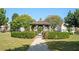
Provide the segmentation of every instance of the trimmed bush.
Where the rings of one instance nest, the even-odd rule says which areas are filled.
[[[33,31],[29,32],[31,31],[27,32],[11,32],[11,37],[22,38],[34,38],[36,36],[36,32],[31,32]]]
[[[44,39],[65,39],[70,37],[70,33],[64,32],[44,32],[43,35]]]

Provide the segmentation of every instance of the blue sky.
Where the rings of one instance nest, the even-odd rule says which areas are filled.
[[[33,19],[38,20],[39,20],[39,18],[45,19],[48,15],[59,15],[63,20],[65,16],[67,16],[69,10],[73,11],[71,12],[75,11],[76,8],[6,8],[6,14],[8,18],[9,16],[10,21],[13,14],[14,13],[18,13],[19,15],[23,14],[27,14],[33,17]]]

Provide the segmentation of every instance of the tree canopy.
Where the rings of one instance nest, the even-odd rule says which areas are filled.
[[[72,11],[69,11],[68,14],[64,19],[65,19],[65,23],[67,24],[64,24],[68,27],[72,27],[74,24],[74,14],[70,12]]]
[[[12,16],[12,20],[16,19],[15,18],[19,16],[17,13],[14,13]]]
[[[29,30],[29,28],[30,24],[33,20],[31,16],[27,15],[23,14],[25,15],[21,15],[14,19],[11,23],[12,26],[11,26],[13,30],[14,31],[15,31],[21,27],[23,27],[27,29],[25,30]]]
[[[56,15],[50,15],[44,20],[50,23],[53,29],[54,28],[56,27],[56,26],[61,24],[62,22],[62,20],[60,16]]]
[[[69,11],[68,14],[64,19],[65,19],[65,23],[68,24],[66,26],[70,27],[74,26],[75,27],[79,27],[79,9],[77,9],[73,12]]]
[[[6,17],[6,10],[4,8],[0,8],[0,27],[2,25],[6,25],[8,21],[8,17]]]

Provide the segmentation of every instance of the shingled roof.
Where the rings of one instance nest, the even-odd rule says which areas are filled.
[[[45,21],[35,21],[31,23],[34,25],[49,25],[51,24]]]

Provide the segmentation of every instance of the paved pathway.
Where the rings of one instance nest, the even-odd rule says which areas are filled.
[[[46,41],[42,39],[42,35],[40,33],[37,37],[36,35],[34,42],[33,42],[28,50],[29,51],[49,51],[48,47],[44,42]]]

